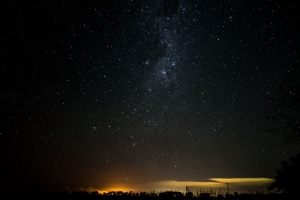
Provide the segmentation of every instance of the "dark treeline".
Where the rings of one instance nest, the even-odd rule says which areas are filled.
[[[72,199],[93,199],[114,200],[137,199],[135,200],[142,199],[176,199],[239,199],[243,200],[244,199],[248,200],[254,199],[252,200],[260,199],[258,200],[282,199],[286,200],[293,199],[299,199],[299,196],[284,194],[269,193],[267,194],[260,193],[254,194],[228,194],[222,195],[212,196],[208,193],[203,193],[197,197],[192,195],[185,194],[178,192],[171,192],[173,191],[162,192],[158,194],[144,192],[136,193],[124,193],[120,191],[116,192],[105,193],[101,194],[96,191],[92,192],[80,191],[75,191],[71,193],[67,191],[61,192],[48,191],[44,192],[27,192],[1,193],[0,199],[14,198],[27,199]]]

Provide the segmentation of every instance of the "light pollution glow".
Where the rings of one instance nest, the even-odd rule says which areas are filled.
[[[170,190],[175,191],[179,191],[185,193],[186,186],[190,187],[193,193],[200,190],[209,190],[211,189],[215,191],[219,191],[220,187],[225,193],[227,190],[227,182],[229,187],[230,191],[229,193],[238,192],[246,192],[250,190],[255,191],[262,191],[267,192],[267,186],[273,182],[274,182],[274,179],[266,178],[210,178],[205,181],[186,181],[166,180],[162,181],[150,182],[145,184],[133,185],[123,185],[113,186],[102,189],[96,189],[101,193],[111,191],[117,191],[130,192],[128,191],[139,192],[143,191],[146,192],[155,191],[157,192]]]

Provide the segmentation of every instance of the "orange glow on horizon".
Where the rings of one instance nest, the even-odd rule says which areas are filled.
[[[106,190],[107,192],[112,191],[116,191],[129,192],[133,190],[131,188],[121,187],[111,187]]]
[[[205,189],[214,189],[218,188],[218,189],[227,187],[226,183],[228,182],[230,188],[234,190],[247,189],[254,189],[259,188],[265,190],[267,186],[274,181],[274,179],[266,178],[210,178],[205,181],[184,181],[168,180],[152,182],[147,183],[138,185],[133,184],[123,185],[116,185],[97,190],[101,193],[106,193],[110,191],[135,192],[147,192],[154,191],[158,192],[170,190],[177,191],[185,193],[186,185],[194,188]]]

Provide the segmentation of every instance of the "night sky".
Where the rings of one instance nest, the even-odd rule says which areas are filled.
[[[1,60],[1,121],[0,125],[1,155],[1,172],[4,177],[4,191],[58,190],[80,190],[93,191],[123,190],[142,191],[172,189],[185,190],[185,185],[208,185],[229,182],[233,188],[235,178],[239,178],[237,182],[249,182],[250,178],[262,178],[269,183],[274,178],[280,162],[295,153],[295,148],[283,143],[280,136],[260,132],[279,124],[267,120],[266,116],[276,112],[276,108],[270,105],[270,99],[278,90],[280,81],[290,78],[296,78],[299,73],[300,23],[300,5],[278,0],[254,0],[248,1],[222,0],[171,0],[49,1],[6,1],[2,15]]]

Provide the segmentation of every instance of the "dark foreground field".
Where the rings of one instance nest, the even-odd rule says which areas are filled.
[[[188,197],[184,196],[178,197],[166,196],[162,197],[156,196],[119,196],[107,195],[93,194],[82,192],[74,193],[70,194],[58,193],[20,193],[16,192],[14,193],[1,193],[0,199],[87,199],[110,200],[148,200],[171,199],[194,199],[192,200],[201,199],[226,199],[255,200],[270,200],[277,199],[288,200],[299,199],[299,195],[275,194],[249,194],[237,195],[213,196],[205,195],[197,197]]]

